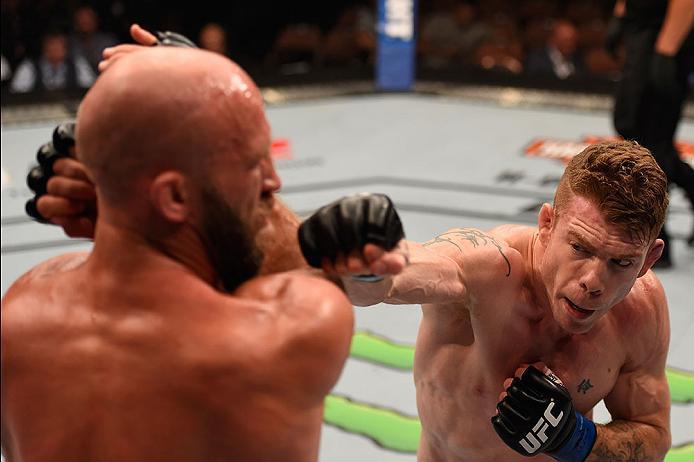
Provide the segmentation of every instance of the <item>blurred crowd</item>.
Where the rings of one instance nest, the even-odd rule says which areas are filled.
[[[198,7],[194,15],[189,14],[191,5],[173,3],[161,12],[149,1],[139,3],[149,7],[138,19],[138,9],[123,0],[96,1],[86,5],[69,1],[43,0],[2,0],[2,90],[18,93],[86,88],[94,81],[102,49],[127,40],[127,25],[137,19],[144,27],[174,30],[189,35],[200,46],[229,56],[245,66],[265,68],[287,74],[307,72],[319,68],[369,67],[373,65],[376,45],[376,1],[335,1],[333,9],[323,6],[319,14],[300,14],[309,7],[273,11],[273,2],[265,3],[266,11],[249,14],[242,6],[223,14],[213,11],[205,18],[205,7]],[[604,45],[614,2],[599,0],[429,0],[420,2],[417,29],[418,65],[433,70],[477,67],[495,72],[562,79],[583,78],[617,79],[621,65],[621,50],[606,51]]]
[[[525,0],[514,2],[502,0],[492,0],[476,2],[463,0],[438,0],[430,3],[431,8],[422,12],[419,33],[419,53],[424,66],[438,68],[459,65],[468,65],[515,74],[548,75],[561,79],[590,76],[609,78],[617,78],[621,62],[621,51],[616,49],[609,52],[605,47],[608,25],[611,19],[614,2],[593,0],[572,0],[564,2],[541,0]]]

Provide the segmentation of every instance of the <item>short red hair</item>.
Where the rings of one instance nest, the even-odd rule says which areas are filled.
[[[555,213],[560,214],[573,195],[577,195],[587,198],[595,204],[609,221],[636,241],[643,243],[650,242],[657,237],[665,221],[668,204],[667,181],[666,175],[658,165],[649,150],[632,141],[621,141],[592,144],[571,160],[561,178],[554,197]]]

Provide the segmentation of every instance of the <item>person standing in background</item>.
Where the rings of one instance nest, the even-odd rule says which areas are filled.
[[[691,30],[694,19],[694,0],[617,0],[606,43],[608,49],[615,53],[620,36],[625,42],[625,62],[615,101],[613,117],[615,129],[622,137],[636,141],[650,150],[667,176],[669,184],[673,183],[682,188],[694,209],[694,169],[680,158],[674,142],[688,88],[688,77],[694,68],[694,35]],[[659,237],[665,241],[665,251],[656,266],[663,268],[672,266],[670,236],[664,226]],[[688,240],[690,246],[694,246],[694,229]]]

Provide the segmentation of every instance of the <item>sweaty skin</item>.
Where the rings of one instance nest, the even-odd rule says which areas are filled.
[[[271,199],[280,184],[269,157],[269,131],[259,91],[245,73],[230,61],[202,50],[158,49],[124,55],[105,72],[86,96],[78,116],[78,155],[95,185],[99,209],[92,253],[63,255],[36,266],[12,285],[2,300],[2,451],[7,461],[88,461],[139,460],[172,462],[197,460],[306,461],[317,459],[324,398],[335,383],[348,354],[352,330],[351,304],[334,284],[300,271],[251,278],[231,293],[223,292],[205,243],[202,186],[214,186],[220,197],[257,237],[279,232],[272,227],[295,226],[292,216],[269,220],[268,211],[283,209]],[[290,251],[278,258],[267,244],[268,258],[278,268],[298,267]]]
[[[524,370],[523,364],[544,363],[566,384],[577,410],[590,417],[592,408],[603,398],[614,422],[598,426],[598,437],[588,461],[662,460],[669,446],[669,393],[664,371],[669,339],[669,325],[666,302],[661,284],[649,269],[662,250],[659,240],[644,246],[631,243],[606,222],[592,202],[575,195],[560,216],[556,217],[547,203],[540,214],[539,228],[505,225],[486,233],[475,229],[453,229],[422,245],[409,241],[410,263],[402,273],[375,284],[361,283],[346,276],[343,281],[352,301],[365,306],[383,301],[396,304],[422,304],[423,316],[416,344],[414,374],[422,433],[418,454],[418,461],[517,461],[528,460],[508,448],[493,430],[490,421],[505,385]],[[567,299],[589,311],[590,317],[576,312],[568,305]],[[543,454],[536,460],[552,460]]]

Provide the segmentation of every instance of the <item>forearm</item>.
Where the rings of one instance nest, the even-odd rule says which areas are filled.
[[[671,0],[669,3],[666,17],[657,39],[655,46],[656,51],[665,55],[672,56],[678,52],[682,43],[691,29],[694,22],[694,0]]]
[[[433,253],[427,250],[420,244],[408,241],[407,246],[410,252],[409,258],[410,262],[404,270],[398,275],[385,277],[381,282],[365,282],[346,277],[342,279],[345,290],[351,301],[358,306],[368,306],[383,302],[391,304],[410,304],[445,303],[454,300],[462,300],[464,290],[460,268],[455,262],[448,258]]]
[[[590,454],[585,462],[614,461],[662,461],[670,446],[670,436],[667,430],[643,423],[623,420],[617,420],[605,425],[597,425],[597,438]]]
[[[259,274],[268,274],[303,268],[309,268],[302,255],[298,241],[297,231],[301,221],[297,215],[276,196],[272,200],[271,206],[265,210],[268,220],[268,226],[258,235],[257,244],[264,255],[263,264]]]

